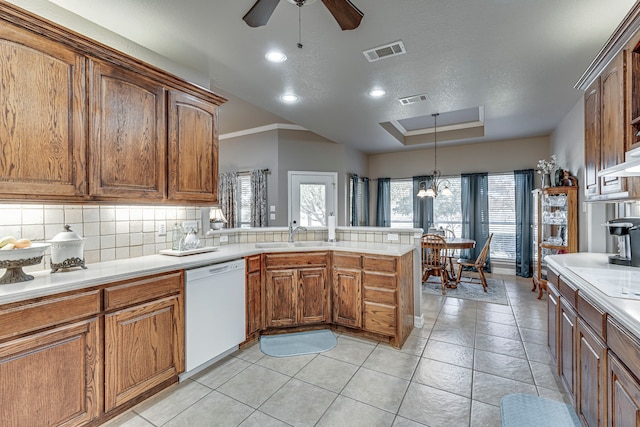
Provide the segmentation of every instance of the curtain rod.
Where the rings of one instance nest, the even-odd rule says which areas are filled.
[[[237,174],[242,175],[247,175],[251,173],[253,171],[238,171]],[[261,171],[265,172],[267,174],[271,174],[271,172],[268,168],[266,169],[258,169]]]

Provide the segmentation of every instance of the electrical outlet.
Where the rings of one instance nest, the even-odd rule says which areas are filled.
[[[228,242],[228,235],[226,234],[221,234],[220,237],[220,241],[221,243],[226,242]]]
[[[160,223],[158,223],[157,234],[159,236],[166,236],[167,232],[166,223],[162,222]]]

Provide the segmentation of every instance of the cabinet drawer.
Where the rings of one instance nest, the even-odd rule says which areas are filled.
[[[378,273],[363,271],[363,282],[364,286],[371,287],[381,287],[391,289],[397,289],[397,279],[396,275],[392,274]]]
[[[607,343],[608,346],[616,355],[632,372],[639,373],[640,371],[640,340],[611,318],[608,318],[606,331]]]
[[[99,313],[101,308],[100,301],[100,289],[92,291],[34,302],[8,309],[0,309],[0,339],[15,336],[90,316]]]
[[[554,271],[549,268],[547,270],[547,281],[554,284],[557,288],[559,281],[559,277]]]
[[[255,272],[260,271],[261,267],[261,257],[258,255],[254,256],[251,256],[246,258],[246,267],[247,273],[251,273]]]
[[[397,272],[397,259],[394,257],[377,256],[365,255],[363,258],[363,269],[371,271],[380,272]]]
[[[105,310],[110,310],[127,306],[179,292],[183,289],[183,283],[182,272],[175,272],[173,273],[149,276],[120,283],[105,289]]]
[[[576,299],[577,301],[577,290],[575,289],[561,278],[558,278],[558,289],[562,297],[564,297],[575,310],[577,304]]]
[[[365,301],[364,306],[364,329],[368,331],[390,336],[395,336],[396,332],[396,308],[392,306]]]
[[[265,254],[265,267],[268,269],[272,268],[291,267],[325,266],[327,263],[327,252],[300,253],[293,252],[289,253]]]
[[[358,254],[348,253],[339,253],[337,252],[333,254],[333,267],[351,268],[356,269],[361,269],[362,262],[361,261],[362,257]]]
[[[395,290],[391,290],[376,288],[364,287],[364,301],[386,304],[395,306],[397,303]]]
[[[606,337],[606,320],[607,316],[606,313],[601,310],[597,307],[587,298],[585,298],[579,291],[577,298],[577,305],[578,313],[584,320],[603,341]]]

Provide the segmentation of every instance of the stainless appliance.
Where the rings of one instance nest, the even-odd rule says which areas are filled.
[[[609,230],[610,235],[618,236],[618,253],[614,255],[609,256],[609,263],[614,264],[630,266],[640,266],[640,217],[627,217],[614,219],[604,224]]]

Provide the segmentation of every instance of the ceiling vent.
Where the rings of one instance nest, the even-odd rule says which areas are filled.
[[[427,101],[429,97],[427,93],[424,94],[414,95],[402,98],[399,98],[399,102],[403,105],[408,105],[416,103],[421,102]]]
[[[399,55],[407,53],[405,47],[402,41],[397,41],[392,43],[370,49],[362,52],[369,62],[373,62],[377,61],[381,59]]]

